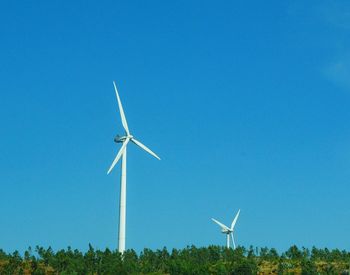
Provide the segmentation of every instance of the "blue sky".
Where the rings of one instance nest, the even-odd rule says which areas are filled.
[[[292,245],[350,249],[347,239],[350,228],[349,188],[350,168],[350,37],[350,5],[348,1],[218,1],[149,1],[141,3],[134,1],[67,1],[2,1],[0,5],[0,80],[1,154],[0,247],[9,251],[39,244],[57,249],[69,246],[86,249],[89,242],[98,248],[117,248],[117,239],[120,165],[108,177],[106,173],[119,147],[113,142],[114,134],[122,132],[112,81],[117,81],[130,129],[137,138],[159,154],[162,160],[157,161],[134,146],[129,146],[128,157],[127,214],[127,247],[133,249],[172,247],[180,248],[190,245],[225,244],[225,238],[210,218],[214,217],[229,225],[239,207],[241,212],[236,231],[236,242],[241,245],[268,246],[283,250]]]

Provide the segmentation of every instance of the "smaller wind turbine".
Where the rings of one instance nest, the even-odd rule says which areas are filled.
[[[232,240],[234,250],[236,247],[233,235],[234,229],[234,227],[237,221],[238,217],[240,213],[240,208],[236,215],[232,222],[231,226],[230,228],[218,221],[213,218],[212,219],[214,222],[218,224],[221,228],[221,232],[225,234],[226,234],[227,242],[227,248],[230,248],[230,235]]]

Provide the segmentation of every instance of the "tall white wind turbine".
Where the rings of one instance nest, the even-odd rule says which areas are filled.
[[[232,240],[234,250],[236,247],[233,234],[235,225],[237,221],[238,217],[240,213],[240,208],[236,215],[232,222],[231,226],[230,228],[218,221],[213,218],[212,219],[214,222],[218,224],[221,228],[221,232],[225,234],[226,234],[227,242],[227,248],[231,247],[230,246],[230,235]]]
[[[123,143],[120,149],[110,167],[107,173],[108,175],[122,156],[121,173],[121,187],[120,191],[119,226],[118,252],[123,253],[125,250],[125,237],[126,233],[125,229],[126,225],[126,166],[127,146],[130,141],[140,147],[147,152],[156,158],[160,160],[160,159],[156,154],[143,144],[137,140],[130,134],[129,130],[122,105],[117,89],[115,82],[113,81],[115,91],[118,103],[122,124],[125,131],[125,134],[122,136],[117,135],[113,140],[117,143]]]

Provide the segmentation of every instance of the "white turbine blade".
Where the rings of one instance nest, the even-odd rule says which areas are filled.
[[[120,113],[122,122],[122,124],[125,130],[127,135],[131,134],[129,132],[129,131],[127,123],[124,112],[122,105],[117,89],[115,81],[113,81],[114,86],[115,90],[118,103]]]
[[[231,233],[231,237],[233,245],[234,250],[236,247],[233,235],[233,233]]]
[[[230,230],[227,226],[221,223],[213,218],[211,219],[216,223],[223,229]]]
[[[108,174],[110,173],[116,164],[117,163],[124,152],[127,144],[128,144],[129,140],[129,138],[127,138],[123,143],[123,144],[114,160],[107,173]]]
[[[232,231],[237,221],[238,217],[240,213],[240,208],[236,215],[231,225],[231,231]]]
[[[132,137],[131,141],[140,147],[153,156],[159,160],[161,159],[151,150],[143,144],[135,139],[133,138]]]

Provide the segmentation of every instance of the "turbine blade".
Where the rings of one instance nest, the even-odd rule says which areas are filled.
[[[151,150],[143,144],[135,139],[133,138],[130,140],[137,145],[150,154],[159,160],[161,159]]]
[[[125,130],[127,135],[131,134],[129,132],[129,131],[127,123],[124,112],[120,98],[118,93],[117,88],[115,81],[113,81],[114,86],[115,90],[118,103],[120,114],[122,122],[122,124]]]
[[[231,225],[231,231],[232,231],[236,223],[240,213],[240,208],[236,215]]]
[[[227,226],[221,223],[213,218],[211,219],[216,223],[223,229],[230,230]]]
[[[129,138],[127,138],[124,142],[122,146],[117,154],[117,155],[114,160],[107,173],[108,174],[110,173],[116,164],[117,163],[124,152],[127,144],[128,144],[129,140]]]
[[[233,235],[233,233],[231,233],[231,237],[233,245],[234,250],[236,247]]]

